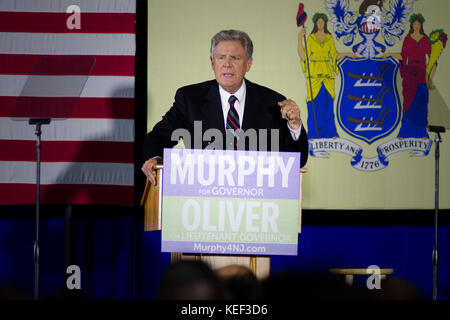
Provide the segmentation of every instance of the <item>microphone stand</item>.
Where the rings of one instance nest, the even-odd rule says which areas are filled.
[[[442,141],[440,133],[445,133],[445,128],[441,126],[428,126],[428,130],[435,133],[435,200],[434,223],[434,243],[432,255],[433,273],[433,300],[437,300],[438,294],[438,272],[439,258],[438,235],[438,221],[439,199],[439,168],[440,148],[440,144]]]

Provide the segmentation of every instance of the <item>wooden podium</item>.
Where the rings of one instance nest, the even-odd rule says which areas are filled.
[[[203,261],[210,265],[214,269],[218,269],[230,265],[242,265],[251,269],[258,279],[264,279],[270,274],[270,256],[232,255],[193,254],[183,253],[171,253],[171,261],[174,262],[184,259],[195,259]],[[162,224],[162,193],[163,165],[156,165],[155,168],[157,172],[157,182],[155,186],[147,180],[144,192],[141,201],[141,205],[145,207],[144,226],[144,231],[154,231],[161,230]],[[299,219],[298,232],[301,232],[302,193],[300,192],[299,214]],[[302,188],[302,174],[308,172],[305,167],[300,170],[300,191]]]

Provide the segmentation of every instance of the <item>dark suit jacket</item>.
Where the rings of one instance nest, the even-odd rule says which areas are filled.
[[[174,103],[170,110],[164,115],[162,119],[147,136],[144,142],[144,156],[146,160],[152,157],[163,155],[163,148],[173,147],[178,141],[171,141],[172,132],[178,128],[183,128],[189,131],[190,135],[194,138],[194,121],[202,121],[202,134],[207,130],[212,128],[219,129],[223,135],[223,141],[225,141],[225,128],[218,84],[216,79],[183,87],[177,90]],[[280,108],[277,103],[286,99],[284,96],[272,90],[246,80],[246,96],[242,126],[243,131],[252,128],[258,133],[258,129],[279,129],[279,151],[301,152],[301,167],[305,165],[308,155],[308,147],[307,134],[303,125],[299,141],[294,141],[287,126],[287,121],[281,117]],[[202,143],[202,149],[208,145],[207,141]],[[267,150],[271,150],[270,142]],[[270,132],[268,137],[270,141]]]

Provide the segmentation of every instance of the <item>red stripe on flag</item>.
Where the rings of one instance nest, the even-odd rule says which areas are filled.
[[[93,76],[134,76],[135,72],[135,56],[109,56],[95,55],[95,64],[90,75]],[[35,55],[13,54],[0,54],[0,74],[23,75],[29,75],[31,72],[35,63],[40,59],[56,57],[55,55]],[[69,63],[70,64],[61,64],[57,70],[48,70],[39,74],[43,75],[74,75],[78,74],[73,67],[73,65]],[[78,57],[68,55],[60,57]]]
[[[134,119],[134,98],[79,98],[78,102],[70,118],[85,118],[118,119]],[[42,105],[47,110],[56,110],[61,109],[61,106],[66,104],[72,102],[74,98],[54,97],[20,97],[21,103],[33,105],[33,109]],[[0,117],[11,117],[13,113],[14,108],[19,97],[5,96],[0,96]],[[20,115],[14,114],[18,117]]]
[[[100,204],[123,205],[133,205],[134,199],[134,192],[133,187],[127,186],[95,185],[40,185],[41,200],[41,204]],[[36,184],[7,184],[0,184],[0,203],[5,204],[35,204],[36,200]]]
[[[134,163],[134,142],[114,142],[92,141],[42,141],[41,148],[41,161],[46,162],[92,162],[115,163]],[[25,140],[0,140],[0,161],[36,161],[36,142]]]
[[[39,33],[125,33],[134,34],[136,27],[136,15],[133,13],[94,13],[90,12],[86,13],[80,12],[80,29],[69,29],[67,25],[67,21],[71,26],[74,22],[74,14],[62,13],[34,12],[0,12],[0,32],[16,32]]]

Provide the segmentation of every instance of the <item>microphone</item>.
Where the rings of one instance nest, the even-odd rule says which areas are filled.
[[[430,125],[429,124],[428,129],[430,132],[441,133],[445,133],[446,130],[445,127],[441,126],[436,126]]]

